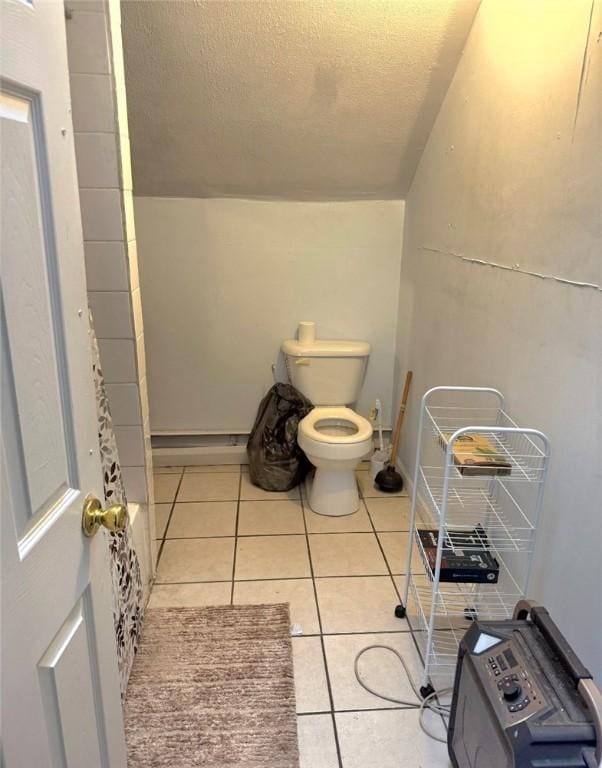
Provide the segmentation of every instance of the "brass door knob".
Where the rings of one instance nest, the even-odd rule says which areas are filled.
[[[115,504],[110,506],[103,510],[100,500],[92,495],[88,495],[84,502],[82,518],[82,526],[84,534],[88,537],[93,537],[101,525],[112,532],[119,532],[124,530],[128,519],[128,512],[126,507],[121,504]]]

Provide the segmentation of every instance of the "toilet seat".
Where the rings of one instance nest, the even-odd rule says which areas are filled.
[[[355,470],[359,461],[371,452],[373,445],[373,429],[371,423],[349,408],[343,406],[333,407],[315,407],[299,424],[297,438],[298,444],[316,469],[309,497],[310,508],[315,512],[331,516],[337,516],[351,514],[359,509],[359,501]]]
[[[305,437],[322,444],[342,446],[355,444],[372,439],[373,428],[369,421],[351,409],[343,406],[337,407],[316,407],[299,423],[299,430]],[[336,427],[352,430],[348,433],[336,434]],[[320,422],[334,422],[321,429]],[[334,434],[327,431],[329,426],[333,428]]]

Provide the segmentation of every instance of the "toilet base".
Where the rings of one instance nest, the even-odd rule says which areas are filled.
[[[329,516],[343,516],[352,514],[358,510],[360,505],[356,479],[354,470],[329,469],[317,467],[314,476],[309,497],[309,506],[316,513]]]

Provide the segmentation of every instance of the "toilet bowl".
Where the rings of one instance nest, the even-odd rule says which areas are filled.
[[[298,425],[297,442],[316,469],[309,497],[309,507],[319,514],[338,516],[353,514],[359,507],[359,498],[354,471],[359,461],[371,452],[373,429],[371,423],[348,407],[358,401],[370,352],[370,345],[367,341],[345,340],[321,340],[316,337],[315,323],[306,320],[299,325],[298,339],[286,339],[281,346],[291,383],[316,406]]]
[[[316,470],[309,497],[310,508],[317,513],[332,516],[341,516],[351,514],[359,509],[359,498],[354,470],[360,460],[372,451],[372,424],[348,407],[317,407],[300,422],[298,430],[298,443]]]

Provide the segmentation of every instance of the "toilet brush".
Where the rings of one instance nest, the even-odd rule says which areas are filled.
[[[405,383],[391,450],[388,466],[379,472],[375,478],[375,484],[381,491],[389,493],[396,493],[402,490],[403,486],[403,479],[395,467],[395,465],[401,432],[412,376],[412,371],[408,371],[406,375]]]
[[[380,399],[377,398],[375,402],[375,417],[377,420],[377,426],[379,438],[379,449],[372,454],[370,461],[370,470],[372,481],[374,481],[378,473],[386,466],[388,459],[388,452],[384,450],[384,445],[382,431],[382,407]]]
[[[379,444],[379,451],[382,452],[384,451],[384,444],[382,430],[382,407],[380,399],[376,398],[376,406],[378,418],[378,423],[377,428],[378,426]]]

